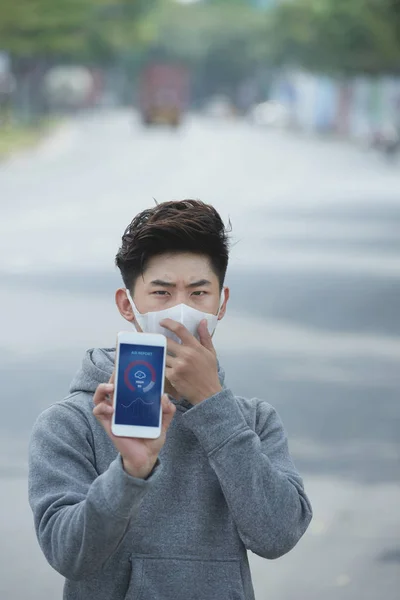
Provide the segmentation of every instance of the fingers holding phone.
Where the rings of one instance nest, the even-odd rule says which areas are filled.
[[[111,432],[111,426],[112,416],[114,412],[114,409],[112,405],[113,401],[114,383],[111,383],[111,378],[109,383],[100,384],[96,390],[93,400],[95,407],[92,413],[105,428],[109,435]]]

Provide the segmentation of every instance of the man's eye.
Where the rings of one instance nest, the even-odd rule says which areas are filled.
[[[207,294],[207,292],[205,291],[196,291],[192,293],[194,294],[192,295],[201,296]]]
[[[168,294],[168,292],[164,290],[159,290],[152,293],[155,295],[159,295],[164,296]]]

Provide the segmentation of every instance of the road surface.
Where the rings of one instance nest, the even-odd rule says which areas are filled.
[[[215,121],[193,116],[179,133],[163,129],[144,131],[129,113],[120,111],[84,116],[64,126],[35,151],[23,154],[0,166],[0,265],[2,412],[0,428],[0,597],[8,600],[61,598],[62,578],[46,564],[36,543],[26,495],[26,457],[29,432],[39,411],[63,397],[87,347],[112,345],[123,323],[114,306],[113,293],[120,281],[113,262],[124,228],[136,213],[158,201],[196,197],[214,204],[233,225],[233,245],[227,283],[232,288],[229,312],[217,331],[216,344],[230,386],[240,395],[264,397],[279,410],[289,434],[291,451],[302,474],[316,513],[311,527],[294,552],[272,563],[251,555],[257,600],[348,600],[397,600],[400,587],[400,403],[399,399],[400,323],[398,306],[400,294],[400,168],[387,166],[380,158],[339,142],[309,139],[256,128],[243,122]]]

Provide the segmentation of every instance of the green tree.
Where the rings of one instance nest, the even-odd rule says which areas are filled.
[[[400,68],[399,5],[398,0],[298,0],[281,3],[271,12],[266,34],[270,41],[268,53],[270,60],[276,64],[298,64],[315,70],[351,73],[362,72],[375,73],[385,71],[394,71]]]
[[[0,47],[16,56],[59,56],[77,58],[104,58],[127,44],[134,44],[136,39],[140,39],[140,24],[142,16],[153,7],[156,0],[3,0],[0,4]]]

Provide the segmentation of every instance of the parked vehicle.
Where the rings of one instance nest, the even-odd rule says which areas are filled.
[[[171,64],[151,64],[146,66],[141,75],[139,85],[139,108],[144,125],[165,124],[176,127],[180,125],[189,104],[189,75],[187,69],[179,65]]]

